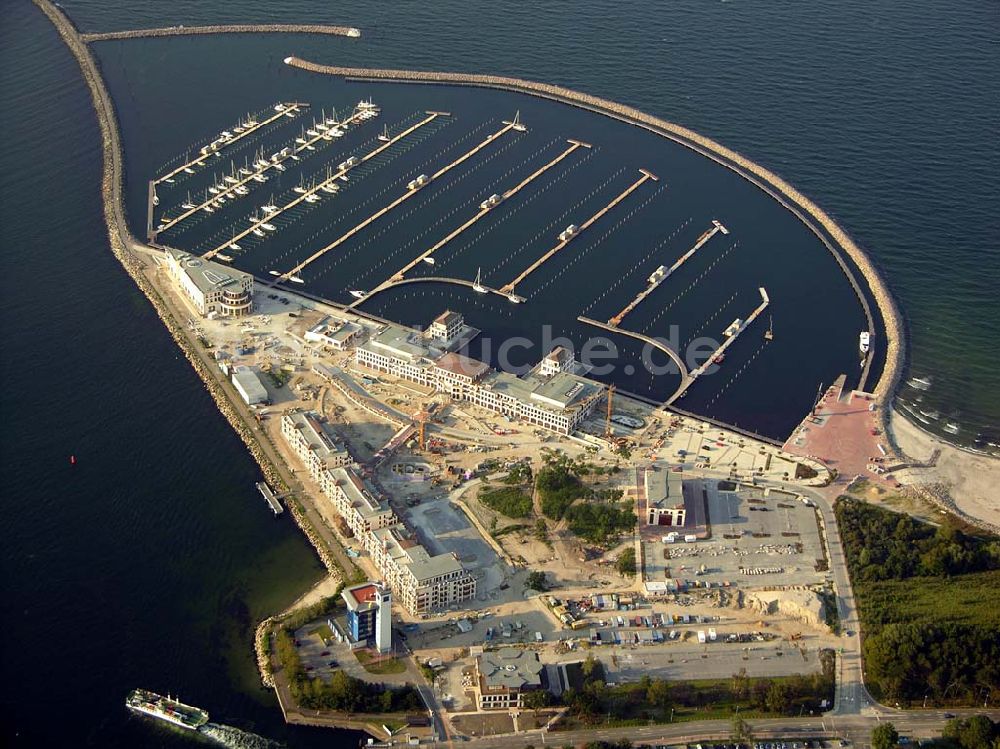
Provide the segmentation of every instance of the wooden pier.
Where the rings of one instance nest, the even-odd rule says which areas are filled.
[[[284,508],[280,503],[279,499],[265,482],[257,482],[256,487],[261,494],[265,498],[273,513],[277,516],[284,512]]]
[[[427,181],[418,187],[412,187],[408,189],[400,196],[326,246],[320,249],[288,271],[278,276],[277,282],[281,282],[297,276],[305,268],[374,222],[414,196],[433,182],[475,155],[480,151],[496,141],[508,132],[519,127],[514,123],[506,123],[503,127],[490,135],[477,145],[458,158],[438,170],[428,177]]]
[[[318,192],[324,187],[334,183],[351,170],[375,157],[393,145],[422,127],[433,121],[443,114],[438,112],[428,112],[426,117],[390,139],[362,157],[354,165],[341,167],[328,178],[308,189],[290,202],[258,221],[253,222],[247,229],[237,234],[217,247],[203,254],[202,257],[209,259],[226,249],[231,244],[259,229],[265,223],[269,223],[275,218],[305,201],[306,198]],[[291,272],[288,276],[295,274]]]
[[[562,239],[551,249],[527,268],[511,282],[500,289],[503,293],[512,294],[517,286],[529,276],[609,211],[625,199],[647,181],[652,180],[657,181],[658,177],[644,169],[640,169],[641,177],[604,207],[584,222],[576,231]]]
[[[716,221],[712,228],[703,233],[692,248],[674,262],[672,266],[661,276],[650,282],[646,289],[642,290],[636,297],[617,314],[608,320],[608,325],[617,327],[625,317],[666,280],[705,244],[720,231],[725,231],[724,227]]]
[[[162,228],[157,228],[150,237],[154,239],[157,234],[166,231],[192,216],[196,214],[220,199],[230,199],[235,193],[236,189],[255,181],[255,177],[261,175],[290,159],[292,154],[296,156],[304,151],[311,150],[314,143],[323,139],[327,130],[316,136],[307,138],[305,144],[294,144],[290,153],[275,160],[269,160],[264,167],[258,167],[249,175],[244,176],[234,183],[227,183],[221,191],[182,213],[175,218],[162,224]],[[362,120],[360,112],[356,112],[347,119],[336,123],[333,127],[351,126]]]
[[[202,165],[204,161],[218,155],[224,149],[230,146],[283,117],[289,112],[296,113],[310,105],[300,102],[292,102],[288,103],[278,103],[285,108],[273,115],[244,130],[240,133],[235,133],[233,137],[225,142],[218,150],[202,153],[196,158],[153,180],[153,186],[172,178],[178,174],[197,165]]]
[[[681,388],[665,402],[663,406],[669,406],[687,390],[694,381],[704,374],[709,367],[713,365],[720,356],[734,343],[741,333],[749,327],[769,305],[769,296],[764,288],[760,287],[761,302],[741,325],[730,335],[726,336],[726,340],[714,351],[710,355],[701,365],[691,372],[689,377]]]
[[[405,274],[433,255],[437,251],[497,208],[500,204],[493,206],[481,207],[472,217],[404,266],[393,275],[365,295],[365,300],[403,281]],[[500,193],[502,203],[514,196],[533,181],[568,157],[575,151],[581,148],[591,148],[591,145],[577,140],[568,139],[569,147],[547,163],[537,169],[512,188]],[[364,300],[359,300],[348,306],[353,307]],[[447,279],[451,281],[458,281],[458,279]]]

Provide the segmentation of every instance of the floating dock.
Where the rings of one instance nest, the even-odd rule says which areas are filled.
[[[513,297],[515,288],[529,276],[573,240],[647,181],[651,180],[655,181],[659,178],[647,170],[640,169],[641,177],[600,210],[578,227],[572,225],[559,234],[559,243],[534,262],[512,281],[503,287],[501,291]]]
[[[264,166],[257,166],[251,174],[243,176],[234,183],[226,183],[223,189],[211,196],[207,193],[204,201],[186,210],[175,218],[165,222],[156,228],[151,238],[155,239],[156,234],[166,231],[222,199],[231,200],[237,194],[236,189],[260,180],[256,179],[265,173],[306,150],[315,150],[311,147],[318,141],[325,138],[327,130],[316,136],[306,139],[304,144],[296,144],[292,146],[287,146],[277,153],[278,158],[270,158]],[[336,128],[352,126],[363,120],[360,111],[356,111],[350,117],[345,120],[336,123],[330,128]]]
[[[692,371],[683,385],[664,405],[669,406],[678,398],[711,366],[724,355],[725,351],[735,342],[742,332],[746,330],[764,311],[769,305],[769,297],[765,288],[760,287],[761,302],[744,321],[737,319],[724,332],[725,339],[719,347],[713,351],[701,365]]]
[[[256,486],[258,490],[265,499],[270,507],[273,513],[277,516],[283,513],[284,509],[278,498],[265,482],[257,482]]]
[[[728,235],[728,231],[719,221],[713,221],[713,227],[702,234],[691,248],[673,263],[673,265],[668,269],[661,265],[648,279],[649,285],[642,291],[627,305],[617,314],[608,320],[608,325],[615,327],[648,296],[665,281],[716,234],[720,232]]]
[[[422,189],[474,156],[480,151],[493,143],[511,130],[518,130],[519,122],[506,122],[503,127],[488,136],[484,140],[461,156],[430,175],[422,175],[410,182],[406,191],[399,197],[369,217],[329,244],[317,251],[290,270],[278,276],[277,283],[296,278],[302,270],[362,230],[369,225],[414,196]]]
[[[409,135],[438,118],[443,113],[433,112],[428,112],[426,117],[361,157],[352,157],[341,164],[331,176],[300,194],[286,205],[280,207],[260,220],[252,222],[249,227],[215,248],[203,254],[203,258],[210,259],[227,248],[232,243],[256,231],[265,223],[272,223],[275,218],[298,205],[327,186],[333,184],[351,170],[375,157]],[[287,276],[297,275],[294,271]]]
[[[422,262],[433,261],[433,254],[467,230],[502,203],[514,196],[533,181],[581,148],[591,148],[591,145],[574,139],[568,139],[569,147],[547,163],[537,169],[512,188],[490,197],[481,204],[477,213],[432,246],[409,262],[388,279],[366,294],[364,298],[353,303],[348,307],[353,307],[373,296],[403,281],[405,275]],[[498,290],[486,289],[500,294]],[[487,288],[480,283],[480,288]]]
[[[189,161],[157,179],[153,180],[154,185],[171,179],[178,174],[197,165],[201,165],[207,159],[220,154],[223,149],[236,143],[264,127],[285,116],[293,116],[302,109],[308,107],[308,103],[296,102],[279,102],[275,107],[275,114],[238,133],[234,133],[232,137],[228,139],[218,148],[203,152],[208,146],[204,147],[198,157]],[[280,111],[277,107],[281,107]]]

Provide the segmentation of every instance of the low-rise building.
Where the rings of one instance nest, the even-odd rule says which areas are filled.
[[[207,317],[241,317],[251,314],[253,306],[253,276],[237,270],[174,248],[167,248],[164,254],[169,275],[200,315]]]
[[[485,652],[475,659],[477,698],[479,709],[508,709],[525,707],[523,697],[526,692],[547,688],[545,668],[534,651],[511,648],[503,648],[494,652]]]
[[[304,338],[307,342],[316,343],[340,351],[344,351],[362,335],[364,329],[361,325],[347,321],[338,321],[328,316],[305,332]]]
[[[256,372],[246,366],[237,366],[232,368],[232,381],[236,390],[247,405],[265,404],[269,402],[269,397],[265,387],[261,382]]]
[[[652,464],[645,470],[643,479],[646,501],[646,525],[673,527],[701,535],[707,529],[707,507],[702,484],[697,481],[682,481],[682,474],[670,470],[668,466],[660,464]]]

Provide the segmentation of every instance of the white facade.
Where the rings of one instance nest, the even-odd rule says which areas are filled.
[[[604,388],[602,384],[568,372],[573,363],[572,354],[562,349],[556,349],[544,360],[535,373],[522,379],[506,372],[494,372],[486,364],[455,354],[442,354],[439,350],[421,343],[415,336],[396,326],[389,326],[384,331],[356,349],[355,360],[360,365],[447,393],[457,400],[465,400],[492,411],[564,434],[572,434],[593,411]]]
[[[203,317],[241,317],[251,314],[253,305],[253,276],[209,260],[204,259],[176,249],[167,249],[165,253],[166,265],[170,276],[182,293]]]
[[[324,470],[351,465],[352,461],[350,454],[342,446],[335,443],[320,421],[317,414],[310,412],[284,414],[281,421],[281,432],[286,441],[306,466],[314,480],[320,481],[321,474]]]

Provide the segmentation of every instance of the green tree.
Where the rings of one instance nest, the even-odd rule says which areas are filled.
[[[525,693],[523,697],[523,701],[525,708],[534,710],[537,715],[539,709],[547,707],[551,705],[553,701],[553,697],[550,692],[544,689],[537,689]]]
[[[733,719],[732,724],[732,742],[739,744],[752,744],[754,740],[751,727],[743,718],[736,714]]]
[[[881,723],[872,731],[871,742],[872,749],[894,749],[898,746],[899,736],[898,732],[892,723]]]
[[[654,679],[645,693],[647,701],[651,706],[662,709],[669,707],[671,700],[671,695],[669,683],[661,679]]]
[[[634,547],[629,547],[620,553],[616,560],[616,568],[618,572],[624,576],[634,576],[636,573],[636,557]]]
[[[538,571],[533,571],[528,574],[525,581],[525,588],[540,591],[544,591],[548,589],[545,573]]]

